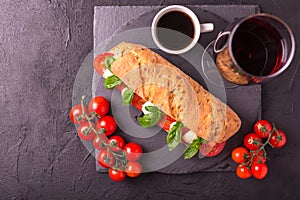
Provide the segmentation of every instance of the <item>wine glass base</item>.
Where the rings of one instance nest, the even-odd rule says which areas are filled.
[[[231,89],[229,88],[235,88],[239,86],[224,79],[217,68],[216,64],[215,63],[215,57],[213,51],[214,44],[215,40],[211,41],[204,50],[201,60],[202,70],[206,79],[211,83],[216,86],[219,87]]]

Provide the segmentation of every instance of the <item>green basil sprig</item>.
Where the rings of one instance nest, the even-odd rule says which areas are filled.
[[[167,139],[167,144],[170,151],[174,150],[180,142],[181,141],[182,133],[182,128],[183,126],[181,122],[176,122],[174,126],[173,125],[167,136],[166,141]]]
[[[127,88],[126,89],[122,97],[122,104],[125,105],[129,105],[131,104],[134,97],[134,93],[131,89]]]
[[[104,85],[106,89],[111,89],[115,87],[116,86],[121,84],[121,81],[117,76],[113,75],[108,77],[104,80]]]
[[[142,127],[146,128],[154,126],[159,122],[161,118],[163,113],[156,107],[154,106],[146,106],[145,109],[151,113],[146,114],[142,117],[138,117],[138,119],[137,119],[139,123]]]
[[[197,154],[201,145],[206,142],[205,141],[205,140],[199,137],[195,138],[197,139],[194,139],[192,143],[188,146],[187,147],[184,152],[184,159],[188,159],[191,158]]]
[[[111,65],[116,59],[112,56],[107,56],[104,60],[104,64],[106,67],[106,68],[110,70]]]

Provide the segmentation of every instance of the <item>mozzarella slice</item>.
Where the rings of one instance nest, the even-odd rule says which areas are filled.
[[[182,138],[184,142],[185,142],[189,144],[190,144],[194,141],[193,140],[197,138],[197,136],[194,132],[190,131],[189,131],[185,133]]]
[[[110,70],[106,69],[103,74],[103,76],[105,79],[109,77],[115,75],[113,74],[112,74]]]
[[[149,101],[145,102],[142,106],[142,111],[145,115],[151,113],[144,108],[147,106],[154,106],[154,104]]]

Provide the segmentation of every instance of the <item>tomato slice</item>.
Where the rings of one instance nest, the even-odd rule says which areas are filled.
[[[146,101],[136,94],[134,94],[134,97],[132,101],[132,105],[137,108],[137,109],[141,111],[142,110],[142,106]]]
[[[164,114],[160,121],[158,122],[158,126],[159,126],[165,130],[166,130],[166,131],[170,129],[171,122],[172,123],[177,121],[173,119],[167,115]]]
[[[94,67],[95,71],[101,75],[103,75],[103,73],[106,68],[103,62],[106,57],[109,56],[114,56],[114,54],[112,53],[102,53],[104,54],[99,54],[94,60]]]
[[[226,142],[221,142],[223,143],[217,143],[212,147],[211,148],[211,144],[207,143],[202,144],[199,150],[200,154],[201,154],[206,157],[213,157],[221,153],[225,146]]]

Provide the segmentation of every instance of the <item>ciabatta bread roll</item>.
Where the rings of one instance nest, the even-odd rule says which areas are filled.
[[[158,54],[141,45],[128,43],[122,43],[113,48],[109,52],[114,54],[115,60],[111,65],[111,72],[118,77],[135,93],[144,99],[151,102],[162,111],[177,121],[181,122],[198,136],[210,142],[224,142],[238,131],[241,125],[241,122],[237,114],[228,106],[215,97],[195,81],[187,75]]]

